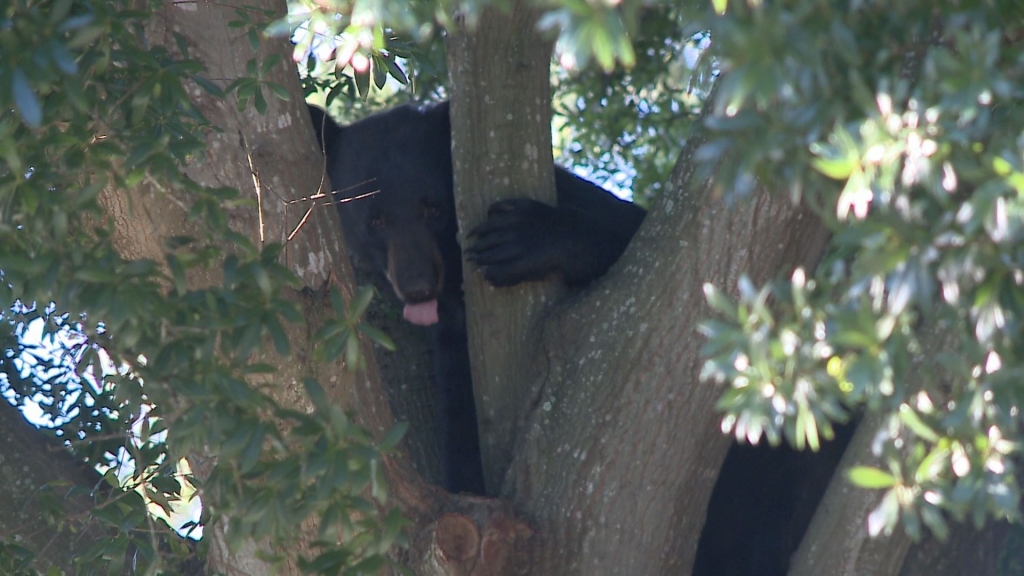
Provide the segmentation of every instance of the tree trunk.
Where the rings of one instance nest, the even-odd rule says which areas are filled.
[[[76,458],[59,442],[27,422],[19,410],[0,398],[0,480],[5,488],[0,499],[0,541],[18,545],[34,552],[38,560],[32,566],[43,573],[53,565],[70,574],[75,572],[72,559],[82,554],[92,546],[107,539],[107,533],[87,517],[96,502],[88,495],[103,484],[99,474]],[[48,500],[57,503],[67,513],[49,519],[39,501],[43,490],[48,491]],[[44,489],[45,484],[58,482],[54,489]],[[61,525],[56,524],[59,519],[65,522]]]
[[[353,292],[353,272],[346,256],[334,208],[296,201],[330,189],[324,174],[323,158],[316,151],[312,128],[290,60],[290,45],[284,40],[262,42],[259,55],[253,54],[243,31],[236,36],[224,33],[234,16],[234,7],[213,4],[177,3],[165,5],[147,32],[153,42],[175,49],[174,32],[186,38],[192,56],[207,66],[207,76],[223,86],[246,74],[246,60],[257,55],[260,62],[273,52],[286,56],[264,79],[286,86],[292,98],[288,103],[269,97],[266,115],[259,115],[250,107],[240,113],[232,99],[217,99],[194,89],[194,103],[220,130],[207,133],[208,157],[187,168],[188,175],[202,185],[234,187],[257,198],[259,210],[236,209],[229,212],[231,228],[256,242],[273,241],[285,243],[284,262],[306,286],[339,287],[347,299]],[[504,503],[471,497],[451,498],[442,491],[425,485],[405,450],[383,459],[392,499],[412,522],[410,548],[401,559],[422,574],[462,574],[476,567],[477,573],[502,574],[520,554],[516,550],[528,532]],[[310,298],[298,293],[307,325],[286,327],[294,353],[287,359],[263,350],[251,360],[275,366],[273,394],[278,404],[309,412],[311,408],[300,383],[307,377],[317,378],[333,401],[357,414],[360,423],[378,435],[389,429],[394,421],[372,346],[364,341],[365,372],[352,373],[339,361],[326,363],[313,360],[311,338],[326,312],[327,300],[320,291]],[[200,236],[178,206],[188,206],[190,201],[171,202],[157,183],[145,182],[129,191],[111,190],[102,195],[103,205],[116,221],[115,244],[124,257],[163,260],[163,240],[174,235]],[[262,561],[258,553],[267,543],[247,542],[238,550],[228,549],[223,529],[213,525],[207,532],[210,569],[222,572],[299,574],[294,562],[275,568]],[[421,341],[413,363],[406,360],[401,349],[395,360],[386,362],[395,391],[408,375],[423,367]],[[315,518],[297,528],[309,536],[297,552],[308,552],[317,526]],[[219,281],[215,272],[189,277],[190,287],[208,286]],[[199,478],[214,462],[199,453],[190,459]],[[255,8],[284,8],[275,0],[260,0]],[[280,552],[293,561],[296,549]],[[427,374],[420,372],[415,380],[421,383]],[[426,442],[421,453],[432,450]]]
[[[540,532],[529,571],[539,574],[681,574],[691,567],[710,492],[728,445],[713,408],[721,389],[699,382],[701,338],[696,333],[697,323],[710,315],[701,290],[705,281],[732,288],[744,272],[757,282],[817,260],[829,234],[812,214],[762,190],[745,202],[725,203],[713,183],[694,181],[691,159],[702,139],[695,134],[679,161],[671,182],[623,258],[608,276],[545,320],[538,350],[506,345],[530,336],[535,312],[550,303],[552,293],[534,286],[511,292],[486,290],[467,272],[467,300],[475,383],[483,430],[488,481],[502,477],[503,451],[511,447],[511,466],[500,489]],[[547,102],[547,65],[541,66],[544,82],[503,84],[517,68],[509,38],[528,37],[533,25],[516,8],[502,26],[483,19],[478,33],[457,35],[449,52],[453,89],[452,114],[457,203],[463,225],[479,222],[483,207],[508,193],[507,186],[535,190],[551,181],[537,182],[529,163],[534,151],[534,105]],[[489,157],[492,148],[513,156],[503,164]],[[536,160],[547,168],[546,157],[538,152]],[[511,445],[501,440],[511,428]]]
[[[1021,554],[1018,548],[1007,547],[1014,528],[1013,524],[1003,521],[989,521],[980,531],[966,521],[952,526],[946,542],[930,536],[910,547],[898,576],[996,576],[1020,573]],[[1017,563],[1012,568],[1003,566],[1004,558],[1009,550]]]
[[[527,438],[513,463],[515,501],[549,534],[541,561],[544,573],[683,574],[691,568],[709,497],[728,446],[713,408],[721,388],[699,381],[702,339],[695,333],[698,322],[713,315],[702,295],[703,282],[733,289],[744,272],[757,283],[800,265],[808,266],[817,260],[829,234],[809,212],[763,190],[743,202],[726,203],[715,192],[714,182],[694,182],[691,159],[701,140],[699,133],[689,140],[668,186],[621,260],[604,280],[547,322],[544,341],[548,373],[538,406],[524,432]]]
[[[237,17],[233,6],[188,2],[165,4],[146,32],[152,42],[176,51],[175,32],[187,40],[191,56],[206,65],[208,77],[223,87],[246,74],[246,61],[252,57],[261,62],[275,52],[283,57],[264,79],[286,86],[293,98],[286,102],[268,95],[268,110],[261,116],[250,106],[239,112],[233,98],[214,98],[195,88],[193,103],[221,130],[207,133],[208,155],[187,168],[188,176],[207,186],[233,186],[257,201],[258,209],[238,208],[229,211],[230,226],[259,245],[272,240],[286,245],[282,261],[308,286],[337,286],[349,298],[353,291],[351,267],[347,261],[333,206],[298,200],[331,190],[323,174],[323,161],[315,146],[312,128],[291,61],[291,47],[287,40],[264,40],[258,54],[252,52],[244,31],[236,33],[226,24]],[[340,361],[324,363],[313,360],[311,336],[319,318],[328,317],[326,297],[304,299],[307,326],[286,326],[294,352],[288,360],[265,350],[252,359],[278,367],[273,380],[280,385],[272,392],[280,405],[311,411],[301,383],[305,377],[317,377],[333,401],[359,414],[361,423],[378,435],[391,427],[393,421],[370,346],[364,342],[367,371],[356,374],[346,369]],[[164,191],[157,183],[146,182],[129,191],[111,190],[102,195],[104,206],[116,223],[115,245],[125,258],[147,257],[163,263],[163,240],[176,235],[202,236],[179,207],[191,202],[168,201],[179,191]],[[265,544],[252,542],[233,552],[224,544],[223,531],[213,528],[206,536],[210,543],[209,564],[213,571],[257,574],[276,572],[254,554]],[[424,491],[405,454],[385,459],[389,477],[402,479],[393,483],[396,498],[417,518],[418,512],[429,508],[430,494]],[[206,274],[195,274],[189,278],[189,287],[203,287],[220,282],[216,265]],[[203,454],[191,458],[198,477],[213,464]],[[259,0],[252,8],[270,8],[283,14],[284,5],[277,0]],[[296,565],[286,565],[282,573],[299,573]],[[313,524],[299,528],[313,535]]]
[[[450,36],[447,47],[451,86],[451,120],[455,198],[463,245],[466,233],[485,218],[487,207],[498,199],[519,196],[555,203],[554,170],[551,150],[549,64],[553,43],[537,35],[536,24],[540,11],[523,1],[516,0],[507,14],[495,8],[486,8],[474,28],[462,24]],[[486,487],[489,494],[503,494],[505,475],[511,460],[517,420],[521,417],[523,392],[541,368],[534,363],[537,321],[540,313],[559,291],[557,283],[529,283],[502,290],[493,290],[467,261],[464,265],[468,336]]]

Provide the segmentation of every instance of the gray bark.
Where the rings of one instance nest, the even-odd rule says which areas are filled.
[[[719,388],[699,381],[701,339],[695,329],[699,321],[710,316],[701,288],[706,281],[732,290],[743,272],[759,282],[797,266],[816,262],[828,233],[812,214],[760,189],[747,201],[726,204],[712,183],[694,181],[691,160],[701,138],[694,136],[679,161],[671,182],[623,258],[606,278],[556,311],[549,311],[554,293],[533,285],[514,291],[487,291],[470,272],[466,284],[474,373],[489,484],[502,477],[505,450],[511,447],[511,465],[499,491],[524,513],[540,536],[533,539],[532,574],[681,574],[691,567],[708,499],[729,441],[719,432],[714,406]],[[534,190],[545,184],[532,170],[522,174],[539,137],[517,119],[531,119],[537,103],[547,102],[546,64],[542,67],[544,80],[531,85],[517,79],[514,91],[503,84],[522,57],[509,49],[532,31],[532,24],[514,9],[510,18],[474,33],[460,32],[449,52],[453,89],[453,129],[457,203],[462,224],[478,222],[484,206],[508,194],[509,182]],[[545,310],[538,350],[522,346],[541,310]],[[494,148],[512,157],[501,162],[487,152]],[[536,159],[547,168],[546,145]]]
[[[699,321],[712,315],[704,300],[701,287],[706,281],[733,290],[743,272],[758,283],[796,266],[813,264],[825,243],[827,231],[810,213],[762,190],[746,201],[729,204],[715,196],[713,183],[693,181],[690,157],[701,140],[698,135],[688,143],[668,187],[621,260],[604,280],[546,324],[544,343],[549,372],[523,444],[513,463],[515,501],[550,535],[543,552],[543,565],[552,573],[613,574],[681,574],[691,568],[709,497],[728,445],[713,407],[721,389],[699,381],[701,339],[695,330]]]
[[[188,175],[205,186],[231,186],[257,200],[258,209],[238,208],[228,212],[232,228],[258,244],[272,241],[286,244],[282,260],[307,286],[339,288],[347,298],[353,294],[352,276],[333,207],[301,200],[332,189],[323,174],[323,162],[314,142],[313,132],[290,57],[291,47],[286,39],[262,41],[259,54],[253,54],[244,31],[235,31],[226,25],[235,18],[235,8],[224,4],[167,3],[147,30],[150,40],[175,50],[174,32],[188,40],[191,56],[206,64],[208,77],[222,86],[246,74],[246,61],[254,56],[261,62],[273,52],[284,56],[265,79],[286,86],[294,97],[285,103],[267,93],[268,111],[262,116],[250,106],[240,113],[233,98],[220,99],[192,89],[194,103],[220,130],[207,133],[208,154],[187,168]],[[302,299],[307,326],[286,326],[293,346],[293,357],[285,359],[265,350],[252,360],[276,365],[273,393],[280,405],[310,411],[301,383],[305,377],[317,378],[333,401],[358,413],[362,424],[379,435],[394,424],[370,346],[366,343],[367,371],[354,374],[338,362],[324,363],[313,361],[311,337],[320,318],[328,317],[326,297]],[[181,192],[163,189],[158,183],[146,182],[130,191],[111,190],[102,195],[104,206],[115,222],[115,246],[127,258],[149,257],[161,263],[163,240],[174,235],[202,236],[185,218],[181,207],[190,205],[190,198],[167,198]],[[211,571],[257,574],[274,572],[299,573],[292,562],[278,569],[265,564],[255,553],[267,544],[252,542],[235,551],[224,545],[223,531],[213,527],[208,532]],[[418,479],[406,456],[401,454],[386,461],[387,473],[407,480],[394,491],[397,500],[408,505],[411,513],[428,507]],[[189,278],[190,287],[203,287],[219,282],[215,266],[211,272],[196,274]],[[197,454],[190,461],[200,479],[214,462],[206,455]],[[276,0],[260,0],[253,8],[272,8],[283,13],[284,4]],[[305,534],[315,534],[315,524],[301,526]]]
[[[69,574],[74,573],[73,559],[107,537],[97,523],[90,521],[88,513],[106,494],[99,474],[76,458],[52,436],[28,423],[19,411],[0,398],[0,481],[5,488],[0,499],[0,540],[34,551],[37,559],[33,567],[45,573],[51,567],[57,567]],[[47,519],[40,504],[40,498],[44,490],[66,511],[63,526],[56,526],[56,519]],[[48,489],[43,487],[52,481],[60,485]],[[99,489],[94,498],[86,496]]]
[[[188,174],[196,181],[209,186],[232,186],[257,198],[259,210],[237,209],[229,213],[231,227],[256,242],[271,241],[286,243],[283,261],[308,286],[319,288],[312,296],[296,293],[306,320],[305,326],[286,326],[293,350],[291,358],[280,358],[267,347],[252,360],[277,366],[272,394],[280,405],[311,411],[300,382],[308,376],[317,379],[334,402],[356,413],[361,424],[379,435],[395,424],[374,348],[364,340],[365,370],[353,374],[340,360],[326,363],[313,360],[311,337],[329,312],[324,288],[339,288],[346,299],[352,297],[354,272],[347,258],[334,207],[301,200],[330,189],[290,58],[290,46],[285,39],[261,43],[259,61],[276,52],[285,56],[266,79],[286,86],[293,98],[286,103],[270,96],[265,116],[250,107],[240,113],[233,100],[213,98],[195,89],[193,102],[221,131],[208,133],[209,155],[188,168]],[[392,501],[413,523],[410,533],[411,547],[401,557],[406,564],[421,567],[421,573],[455,574],[485,558],[490,566],[501,566],[522,528],[504,504],[471,498],[451,499],[444,492],[426,485],[405,450],[384,459]],[[208,76],[223,86],[245,74],[246,61],[253,56],[243,30],[235,37],[226,23],[234,18],[234,7],[214,4],[168,3],[149,31],[152,40],[174,49],[173,31],[187,38],[191,54],[207,66]],[[119,225],[114,233],[116,246],[127,257],[148,257],[162,262],[162,240],[173,235],[194,235],[178,206],[189,206],[189,199],[169,203],[162,195],[171,193],[150,182],[129,191],[108,191],[103,197],[105,207]],[[281,551],[289,560],[284,566],[270,567],[256,554],[268,544],[250,541],[236,551],[225,546],[224,530],[209,529],[211,571],[259,574],[267,571],[296,575],[295,552],[313,555],[310,546],[316,533],[316,518],[298,528],[307,538],[298,550]],[[421,388],[426,379],[423,340],[407,329],[399,334],[399,345],[413,343],[383,363],[393,397],[401,396],[406,382]],[[414,449],[428,475],[434,474],[424,462],[434,448],[428,435]],[[200,479],[215,461],[202,453],[189,458]],[[190,286],[206,286],[219,280],[214,274],[189,278]],[[260,0],[254,8],[284,8],[277,0]],[[421,429],[433,417],[419,414]],[[370,314],[387,315],[385,303]]]
[[[539,12],[525,2],[515,1],[507,15],[494,8],[485,9],[474,29],[463,25],[451,33],[448,43],[448,63],[451,80],[451,113],[456,204],[463,245],[467,231],[484,220],[487,207],[496,200],[511,197],[528,197],[554,204],[555,196],[550,130],[550,94],[548,64],[553,44],[536,33],[536,22]],[[522,417],[524,384],[533,380],[539,368],[534,359],[538,315],[560,291],[556,283],[530,283],[499,290],[491,288],[468,262],[464,267],[468,335],[486,486],[489,494],[504,494],[504,479],[512,454],[516,422]]]
[[[1021,553],[1018,548],[1008,547],[1014,526],[1004,521],[990,521],[981,529],[976,529],[969,521],[953,525],[945,542],[933,537],[927,537],[921,542],[912,545],[899,572],[899,576],[958,576],[962,575],[981,576],[1007,576],[1020,572]],[[1011,565],[1009,560],[1017,563]],[[1008,554],[1013,558],[1007,559]]]

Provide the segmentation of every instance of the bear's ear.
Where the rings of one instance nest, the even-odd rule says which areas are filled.
[[[326,155],[336,142],[341,133],[342,128],[331,119],[323,109],[312,105],[307,105],[312,123],[316,134],[318,144],[322,152]]]
[[[450,119],[449,115],[450,105],[450,101],[446,100],[435,105],[429,107],[425,109],[424,114],[434,122],[438,129],[442,131],[450,138]]]

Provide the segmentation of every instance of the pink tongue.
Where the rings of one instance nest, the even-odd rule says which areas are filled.
[[[403,317],[408,321],[416,325],[427,326],[437,323],[439,319],[437,309],[438,304],[437,299],[414,304],[406,304],[403,311]]]

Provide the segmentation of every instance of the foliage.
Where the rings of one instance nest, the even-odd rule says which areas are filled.
[[[1018,520],[1020,493],[1017,465],[1021,449],[1020,415],[1024,302],[1024,253],[1020,248],[1024,223],[1022,145],[1024,78],[1023,7],[1019,2],[901,1],[806,1],[729,3],[722,16],[708,18],[713,56],[723,72],[714,115],[708,123],[708,143],[697,153],[708,175],[713,165],[718,192],[739,198],[763,181],[809,203],[834,230],[831,254],[810,277],[803,271],[761,287],[741,283],[738,301],[709,286],[707,299],[721,315],[703,326],[708,339],[705,377],[732,384],[719,406],[726,412],[724,428],[746,438],[814,445],[830,433],[830,421],[844,420],[864,406],[882,416],[873,449],[884,464],[884,470],[856,469],[850,477],[860,485],[886,491],[868,523],[872,533],[890,532],[900,519],[908,534],[919,536],[922,523],[940,537],[947,533],[947,515],[981,524],[988,515]]]
[[[128,452],[133,470],[126,490],[91,515],[114,535],[98,553],[79,559],[100,572],[120,570],[111,563],[125,560],[110,550],[149,550],[137,557],[139,571],[167,568],[155,550],[167,531],[144,529],[147,501],[168,510],[183,495],[177,461],[185,454],[216,454],[218,462],[202,485],[209,523],[229,519],[233,543],[249,537],[269,537],[277,550],[296,550],[297,526],[312,516],[321,530],[318,556],[299,560],[311,571],[335,573],[340,565],[368,572],[387,562],[383,554],[399,539],[403,518],[387,508],[387,488],[378,469],[381,453],[393,448],[402,431],[396,428],[379,444],[339,408],[325,401],[320,386],[310,379],[305,386],[317,410],[309,414],[283,408],[268,394],[274,379],[272,368],[253,353],[270,341],[280,356],[290,352],[286,326],[302,320],[293,296],[298,280],[279,262],[280,244],[256,245],[228,228],[227,209],[250,206],[234,189],[206,189],[185,176],[181,167],[204,150],[203,133],[211,127],[189,100],[183,83],[190,79],[216,96],[233,93],[241,103],[260,109],[263,90],[282,91],[263,79],[268,63],[249,61],[250,76],[225,87],[205,79],[180,38],[177,54],[147,43],[141,32],[151,13],[128,2],[59,1],[6,3],[0,16],[0,109],[18,111],[0,118],[0,301],[12,309],[5,319],[5,353],[0,359],[14,397],[52,398],[49,409],[78,454],[97,464],[114,464],[113,455]],[[132,188],[142,183],[154,188],[164,202],[199,224],[200,237],[170,239],[162,261],[123,259],[113,247],[110,221],[99,204],[104,190]],[[45,323],[43,338],[65,348],[35,353],[8,337],[37,318]],[[185,278],[198,271],[211,273],[220,280],[203,289],[189,289]],[[370,335],[348,306],[347,326]],[[120,491],[116,467],[107,472],[111,486]],[[85,373],[95,385],[85,385],[78,377]],[[19,303],[56,303],[43,308]]]
[[[280,36],[289,35],[295,42],[293,61],[305,64],[302,76],[307,99],[318,93],[322,105],[331,108],[338,96],[344,96],[345,104],[332,110],[338,118],[347,121],[354,120],[384,106],[381,95],[391,79],[394,84],[406,86],[408,90],[387,89],[388,96],[400,95],[399,102],[443,97],[442,77],[446,75],[446,65],[438,27],[431,24],[433,11],[429,3],[415,2],[378,4],[376,11],[350,3],[315,2],[311,0],[297,0],[289,3],[289,15],[271,24],[267,29],[268,34]]]
[[[0,65],[0,108],[17,111],[0,119],[0,302],[8,302],[3,367],[15,399],[42,401],[61,438],[72,439],[76,455],[104,467],[118,504],[97,509],[92,518],[112,531],[105,548],[83,560],[83,569],[116,570],[130,546],[143,551],[137,568],[159,570],[166,557],[153,553],[169,533],[155,526],[146,511],[148,504],[168,510],[182,500],[182,480],[198,482],[177,468],[182,454],[214,454],[219,462],[202,484],[209,523],[227,519],[234,544],[247,537],[269,538],[279,551],[293,549],[294,527],[310,516],[320,519],[322,555],[299,561],[309,571],[374,571],[393,542],[400,541],[402,520],[394,511],[383,513],[387,492],[377,468],[381,452],[392,448],[402,432],[398,427],[377,445],[339,409],[329,405],[315,381],[305,383],[316,412],[310,415],[283,409],[266,392],[274,376],[269,365],[250,360],[266,341],[282,356],[291,350],[285,326],[301,320],[294,302],[282,292],[297,286],[294,276],[278,263],[279,245],[256,246],[227,227],[226,209],[250,206],[234,189],[206,189],[186,177],[181,167],[203,152],[203,134],[211,126],[189,100],[182,83],[189,80],[214,97],[234,97],[240,106],[265,111],[267,94],[288,97],[282,87],[264,79],[278,61],[248,59],[246,76],[225,85],[203,77],[201,64],[190,57],[187,43],[179,36],[175,51],[147,45],[141,33],[151,12],[130,2],[26,1],[3,6],[0,45],[8,56]],[[443,96],[444,57],[438,42],[416,43],[437,33],[436,26],[411,26],[434,14],[439,22],[451,24],[440,8],[420,4],[413,13],[400,6],[381,15],[397,24],[386,28],[345,11],[324,12],[318,3],[315,10],[289,18],[272,30],[312,29],[295,50],[310,65],[306,92],[323,91],[330,100],[347,91],[350,103],[368,96],[370,81],[381,90],[389,77],[403,84],[412,79],[412,94]],[[98,201],[104,190],[131,188],[147,184],[199,225],[200,237],[170,239],[162,262],[123,259],[113,247],[109,221]],[[343,352],[350,368],[361,364],[354,346],[357,332],[387,346],[387,338],[359,320],[370,294],[364,292],[348,305],[332,293],[332,303],[342,317],[321,329],[321,361]],[[255,51],[270,14],[240,5],[228,26],[243,33]],[[309,58],[312,41],[347,18],[344,36],[328,58]],[[34,320],[44,322],[43,349],[10,338]],[[221,282],[204,289],[189,289],[186,280],[195,271],[212,272]],[[24,566],[32,552],[8,547],[5,558]],[[593,45],[616,41],[620,57],[632,48],[602,33]],[[321,81],[332,64],[335,74],[330,84]],[[617,17],[603,8],[602,18],[613,23]],[[120,477],[127,457],[131,478]]]
[[[700,29],[693,27],[695,11],[674,4],[654,5],[569,2],[550,4],[542,25],[559,34],[558,55],[552,67],[556,158],[617,192],[632,190],[634,200],[645,205],[657,196],[673,167],[710,77],[694,76],[688,57],[698,54],[706,38],[691,38]],[[297,39],[294,57],[302,66],[307,99],[327,107],[335,118],[345,122],[357,120],[373,112],[402,103],[442,100],[446,97],[447,66],[442,41],[442,26],[451,25],[450,6],[416,2],[389,2],[382,11],[369,10],[356,2],[291,1],[290,16],[275,23],[268,31]],[[465,19],[472,21],[482,5],[458,4]],[[595,54],[603,70],[588,69],[586,65]],[[628,68],[613,68],[616,57],[630,63]]]
[[[693,159],[720,194],[735,202],[762,182],[812,206],[835,231],[831,254],[814,272],[800,270],[760,287],[741,282],[736,299],[711,286],[705,292],[719,316],[703,325],[708,341],[704,377],[732,384],[721,400],[725,428],[743,438],[815,447],[842,421],[865,407],[884,416],[874,446],[886,469],[855,469],[853,480],[886,493],[870,524],[875,533],[892,531],[898,520],[915,536],[922,523],[941,536],[947,518],[1018,517],[1021,374],[1024,184],[1022,93],[1024,8],[1016,1],[849,0],[717,1],[668,6],[568,1],[547,5],[545,23],[560,25],[560,62],[635,65],[607,76],[558,76],[556,107],[572,121],[560,128],[565,150],[583,156],[599,175],[634,165],[639,200],[657,192],[673,163],[693,105],[720,71],[706,142]],[[227,228],[226,209],[249,206],[234,190],[202,188],[182,173],[182,165],[203,152],[202,134],[211,127],[186,97],[183,80],[260,110],[283,90],[263,78],[275,62],[250,60],[247,77],[225,86],[209,81],[181,41],[176,53],[144,43],[140,30],[150,14],[132,2],[16,1],[0,10],[0,274],[0,302],[15,307],[6,319],[4,371],[25,351],[7,338],[22,322],[42,317],[49,337],[74,330],[66,351],[79,374],[105,375],[96,389],[47,369],[9,383],[18,395],[52,394],[54,415],[78,415],[60,425],[79,453],[97,464],[122,449],[129,451],[146,498],[122,498],[128,509],[106,518],[120,546],[153,540],[133,530],[146,500],[166,507],[179,498],[178,455],[211,452],[220,457],[203,488],[217,519],[230,518],[231,538],[269,537],[285,550],[302,518],[319,517],[323,543],[340,539],[350,545],[302,561],[308,570],[327,572],[354,565],[371,572],[400,531],[401,518],[386,509],[386,488],[376,472],[381,452],[391,448],[401,429],[377,445],[310,380],[304,386],[316,411],[308,415],[277,406],[266,392],[274,378],[270,366],[249,358],[268,341],[282,357],[291,351],[286,327],[301,320],[290,291],[297,281],[278,261],[280,245],[257,246]],[[393,82],[412,82],[414,98],[443,95],[443,56],[435,40],[456,11],[471,25],[483,2],[302,2],[271,30],[280,34],[302,32],[295,55],[307,65],[307,90],[356,101]],[[172,239],[163,261],[125,260],[115,251],[98,197],[105,188],[129,189],[142,183],[153,187],[202,229],[201,237]],[[366,296],[334,305],[340,317],[321,332],[326,356],[351,350],[356,331],[384,340],[358,321]],[[268,14],[239,9],[235,26],[257,43]],[[185,279],[198,270],[213,272],[221,281],[204,289],[188,289]],[[340,32],[341,41],[313,59],[316,42]],[[696,44],[705,52],[694,75],[684,56]],[[1,563],[24,553],[7,547]]]
[[[556,158],[582,169],[592,179],[614,190],[631,190],[633,201],[646,206],[659,194],[667,182],[691,127],[697,110],[704,99],[707,80],[693,69],[706,38],[700,35],[688,38],[693,14],[679,7],[647,9],[640,15],[638,33],[633,39],[636,51],[642,56],[631,69],[619,68],[606,73],[590,70],[576,72],[557,66],[553,67],[553,117]]]

